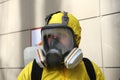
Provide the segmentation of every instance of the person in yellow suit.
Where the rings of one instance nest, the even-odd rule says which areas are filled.
[[[81,28],[78,20],[71,14],[67,12],[63,12],[59,11],[54,13],[53,13],[46,17],[46,25],[41,29],[42,45],[39,45],[43,47],[42,48],[38,50],[35,58],[34,61],[31,62],[25,66],[25,67],[20,73],[17,79],[18,80],[105,80],[104,76],[100,69],[94,62],[89,60],[90,59],[83,58],[83,54],[81,50],[78,46],[79,46],[80,41],[81,37]]]

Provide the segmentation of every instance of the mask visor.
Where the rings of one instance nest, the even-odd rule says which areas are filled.
[[[65,52],[72,50],[75,46],[75,41],[73,32],[71,28],[67,27],[60,26],[62,27],[58,26],[60,27],[46,27],[42,28],[42,32],[41,30],[42,34],[42,38],[43,44],[45,51],[47,51],[52,48],[54,47],[58,49],[63,53],[67,53]]]

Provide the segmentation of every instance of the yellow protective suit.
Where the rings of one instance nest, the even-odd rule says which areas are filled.
[[[86,68],[84,64],[84,62],[79,62],[81,63],[74,68],[75,69],[68,69],[64,68],[61,70],[51,70],[49,71],[45,68],[43,68],[42,76],[42,80],[90,80],[88,74],[86,70]],[[73,15],[68,13],[69,20],[68,25],[70,27],[73,29],[75,35],[75,39],[78,46],[79,45],[81,36],[80,37],[81,33],[81,28],[79,22]],[[19,75],[17,80],[31,80],[31,74],[33,62],[30,62],[21,72]],[[59,13],[55,13],[57,14],[52,15],[51,19],[49,20],[49,24],[57,23],[60,24],[62,23],[62,19],[61,21],[63,14],[62,12]],[[104,76],[101,71],[99,67],[93,62],[92,61],[93,67],[94,67],[96,76],[96,80],[105,80],[104,77]]]
[[[65,68],[64,69],[59,71],[60,70],[49,71],[45,68],[43,69],[42,76],[42,80],[90,80],[88,74],[87,74],[85,66],[83,62],[81,62],[78,66],[73,69],[69,69],[69,70]],[[30,62],[21,72],[19,75],[17,80],[31,80],[32,63],[34,62]],[[99,67],[94,63],[92,62],[93,65],[95,70],[96,76],[96,80],[105,80],[104,77],[104,76],[101,71]]]

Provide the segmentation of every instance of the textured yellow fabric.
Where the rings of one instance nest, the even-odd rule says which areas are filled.
[[[78,66],[73,69],[67,69],[65,68],[61,70],[52,70],[50,71],[45,68],[43,71],[42,80],[89,80],[89,78],[87,74],[86,70],[84,66],[84,64],[82,61]]]
[[[96,80],[105,80],[105,77],[98,66],[93,62],[91,63],[93,64],[96,74]]]
[[[17,79],[18,80],[31,80],[31,73],[32,69],[33,61],[31,62],[27,65],[25,67],[20,73]]]
[[[43,69],[42,76],[42,80],[90,80],[88,74],[87,74],[85,66],[83,62],[81,62],[78,66],[73,69],[67,69],[65,68],[61,70],[51,70],[51,71],[46,69],[46,68]],[[33,62],[30,62],[21,72],[19,75],[17,80],[31,80],[31,76],[32,66]],[[100,69],[96,64],[92,62],[93,65],[95,70],[96,76],[96,80],[105,80],[104,77],[104,76],[101,71]]]
[[[76,44],[79,45],[81,36],[81,28],[79,22],[72,14],[68,13],[69,20],[68,23],[67,27],[68,25],[71,29],[72,27],[72,29],[74,32],[75,36]],[[53,15],[52,16],[48,23],[49,24],[55,24],[53,23],[57,24],[55,23],[60,24],[62,23],[62,19],[63,13],[61,12],[62,13],[57,13]]]

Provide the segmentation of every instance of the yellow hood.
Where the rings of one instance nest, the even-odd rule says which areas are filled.
[[[81,28],[79,22],[72,14],[68,13],[68,16],[69,18],[67,26],[70,26],[68,27],[72,28],[73,31],[75,35],[75,38],[77,46],[79,45],[81,37]],[[51,18],[48,23],[49,24],[55,24],[53,23],[57,24],[55,23],[59,24],[62,24],[62,16],[65,15],[61,12],[59,13],[53,14]]]

